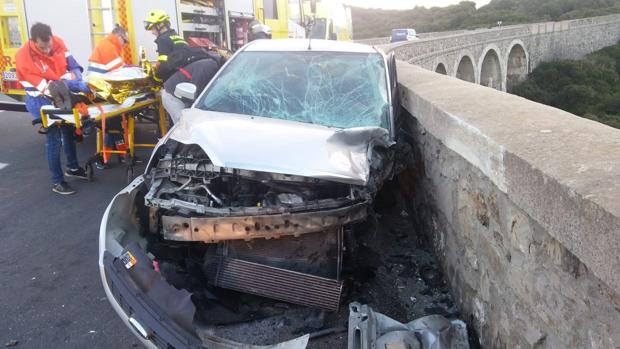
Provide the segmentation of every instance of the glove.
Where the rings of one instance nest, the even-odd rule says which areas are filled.
[[[91,91],[88,86],[87,83],[81,80],[64,80],[65,83],[71,92],[79,92],[90,93]]]

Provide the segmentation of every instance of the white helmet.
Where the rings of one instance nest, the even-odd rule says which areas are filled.
[[[254,38],[254,39],[271,38],[272,34],[272,30],[269,26],[265,24],[261,24],[260,22],[256,21],[252,21],[250,24],[251,31]]]

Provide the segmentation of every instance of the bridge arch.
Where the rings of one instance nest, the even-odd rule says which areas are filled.
[[[484,86],[490,87],[499,90],[505,91],[504,77],[503,73],[501,56],[500,54],[500,50],[497,46],[492,44],[486,47],[481,56],[479,62],[479,67],[478,69],[480,78],[479,83]]]
[[[437,64],[434,70],[437,73],[445,75],[449,75],[447,74],[447,70],[445,64],[440,62],[440,63]]]
[[[477,83],[477,76],[475,66],[475,61],[471,54],[465,53],[459,58],[455,65],[454,72],[454,76],[459,79],[473,83]]]
[[[505,61],[506,61],[506,90],[510,92],[515,85],[525,80],[529,72],[529,54],[525,48],[525,46],[521,40],[515,40],[510,44]]]

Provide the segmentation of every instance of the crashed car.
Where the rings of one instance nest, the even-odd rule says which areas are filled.
[[[196,99],[193,84],[180,84],[174,94],[190,102],[180,121],[157,145],[144,173],[113,198],[102,219],[99,246],[99,266],[106,295],[116,312],[146,346],[164,348],[255,348],[214,335],[209,326],[221,324],[225,316],[217,312],[226,307],[219,295],[245,295],[334,312],[340,307],[343,284],[342,271],[345,229],[367,219],[375,195],[385,181],[395,173],[395,114],[398,109],[395,59],[367,45],[319,40],[259,40],[244,47],[232,57]],[[309,340],[307,335],[260,348],[304,348]]]

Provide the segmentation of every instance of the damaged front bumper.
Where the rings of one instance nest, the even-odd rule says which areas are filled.
[[[162,216],[162,232],[165,239],[180,241],[201,241],[211,243],[230,240],[247,240],[261,238],[279,238],[285,236],[293,236],[297,237],[303,234],[313,233],[332,229],[365,219],[367,215],[367,203],[359,203],[350,206],[316,212],[307,212],[228,217],[196,217]]]
[[[123,321],[147,348],[230,349],[236,348],[253,349],[305,349],[309,339],[309,334],[284,342],[267,346],[257,346],[240,343],[212,335],[205,334],[197,335],[193,327],[194,314],[196,310],[188,291],[176,289],[165,280],[156,269],[152,261],[140,246],[143,242],[139,235],[137,223],[132,213],[136,195],[145,180],[140,176],[114,198],[104,214],[100,230],[99,249],[99,260],[100,274],[106,295],[111,305]]]

